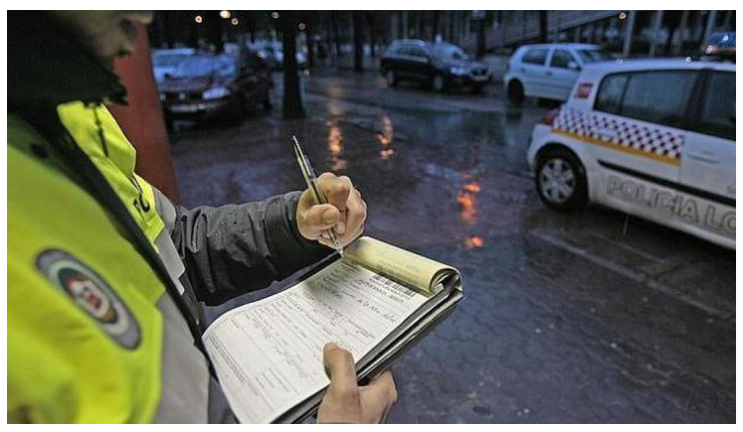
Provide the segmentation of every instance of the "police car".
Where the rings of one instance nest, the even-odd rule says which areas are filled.
[[[534,174],[539,197],[547,206],[559,210],[577,210],[592,201],[672,227],[729,248],[735,249],[735,64],[671,60],[641,60],[609,62],[585,66],[565,104],[547,114],[533,130],[528,153],[529,162]]]

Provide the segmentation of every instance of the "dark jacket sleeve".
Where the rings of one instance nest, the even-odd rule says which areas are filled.
[[[261,201],[239,205],[227,205],[220,207],[197,207],[190,210],[177,206],[171,235],[186,268],[186,273],[198,299],[209,305],[216,305],[241,294],[267,287],[273,281],[282,279],[330,254],[333,250],[313,241],[308,241],[301,236],[296,226],[296,208],[300,193],[294,192]]]

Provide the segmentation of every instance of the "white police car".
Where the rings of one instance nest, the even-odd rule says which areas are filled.
[[[547,206],[560,210],[575,210],[592,201],[673,227],[729,248],[735,247],[735,64],[668,59],[607,62],[585,66],[566,103],[549,113],[534,129],[527,157],[534,173],[539,196]]]

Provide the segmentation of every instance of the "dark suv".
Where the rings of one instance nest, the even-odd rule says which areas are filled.
[[[474,92],[480,92],[491,80],[491,74],[487,66],[471,59],[461,48],[447,42],[428,43],[421,40],[400,40],[392,42],[381,59],[380,70],[387,80],[388,85],[394,86],[401,81],[412,81],[425,84],[437,91],[443,92],[449,88],[458,87],[468,87]]]

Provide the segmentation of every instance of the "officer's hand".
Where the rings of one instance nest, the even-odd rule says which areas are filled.
[[[366,386],[358,387],[353,357],[351,353],[332,343],[327,343],[324,348],[324,361],[326,370],[330,377],[331,382],[326,394],[320,406],[317,419],[318,423],[380,423],[384,422],[389,411],[397,399],[397,393],[392,375],[388,370],[374,379]]]
[[[325,173],[317,178],[318,185],[327,200],[328,204],[317,205],[310,189],[304,191],[300,198],[297,209],[297,220],[298,228],[303,237],[312,240],[316,240],[329,247],[334,247],[333,242],[322,233],[327,230],[333,229],[344,247],[349,244],[363,233],[367,207],[360,194],[354,187],[350,179],[345,176],[338,177],[331,173]]]

